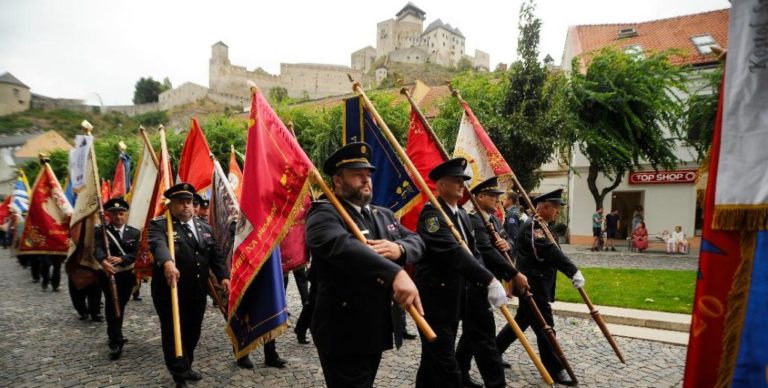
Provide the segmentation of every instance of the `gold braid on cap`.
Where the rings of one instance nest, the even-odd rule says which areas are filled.
[[[364,158],[356,158],[354,159],[344,159],[340,161],[335,164],[335,167],[338,167],[344,164],[352,163],[357,162],[362,162],[369,163],[368,159]]]

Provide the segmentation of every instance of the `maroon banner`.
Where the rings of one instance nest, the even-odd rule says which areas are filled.
[[[628,183],[632,185],[645,184],[691,184],[695,183],[697,176],[697,170],[677,170],[675,171],[655,171],[633,172],[630,173]]]

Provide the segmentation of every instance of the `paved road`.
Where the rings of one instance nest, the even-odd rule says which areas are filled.
[[[698,251],[691,254],[669,254],[662,251],[654,251],[642,253],[629,252],[624,248],[620,248],[618,252],[591,252],[587,246],[577,246],[563,245],[563,251],[576,262],[577,265],[585,267],[622,268],[643,269],[697,270],[698,266]]]
[[[30,276],[4,251],[0,251],[0,381],[0,385],[17,387],[122,386],[172,386],[172,381],[162,362],[159,322],[154,313],[148,287],[143,289],[144,300],[140,302],[129,301],[126,311],[125,335],[129,340],[119,361],[109,361],[106,340],[106,323],[80,322],[70,303],[65,283],[60,293],[42,292],[39,285],[31,283]],[[624,338],[616,338],[628,361],[626,365],[619,364],[609,347],[592,322],[581,319],[556,317],[556,326],[562,345],[584,387],[667,387],[680,385],[686,351],[684,347]],[[289,361],[289,367],[281,370],[263,367],[263,353],[257,350],[252,357],[257,366],[253,371],[238,369],[232,360],[231,349],[223,329],[223,321],[218,310],[210,306],[206,314],[202,337],[196,353],[195,369],[203,374],[204,379],[195,385],[199,387],[250,387],[254,386],[285,387],[310,387],[323,386],[323,374],[313,345],[299,345],[290,331],[277,339],[279,353]],[[376,387],[413,387],[420,354],[419,340],[406,342],[400,350],[385,353],[376,381]],[[513,366],[507,373],[508,385],[512,387],[543,386],[537,372],[520,345],[514,344],[504,356]],[[300,307],[295,285],[291,283],[288,296],[291,310],[296,317]],[[535,337],[530,329],[527,336],[535,348]],[[502,318],[497,315],[497,325],[501,327]],[[472,375],[479,379],[475,367]]]

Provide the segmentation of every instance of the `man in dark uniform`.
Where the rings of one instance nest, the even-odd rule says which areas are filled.
[[[167,221],[164,215],[150,222],[149,239],[150,250],[154,258],[152,289],[153,301],[161,323],[162,345],[166,365],[178,386],[185,387],[187,380],[198,381],[203,377],[191,368],[194,358],[194,351],[200,336],[202,322],[206,308],[207,284],[210,269],[228,293],[230,284],[224,256],[218,251],[210,226],[202,222],[194,216],[192,203],[194,187],[187,183],[180,183],[164,191],[164,196],[170,200],[169,207],[172,218],[173,236],[167,236]],[[183,352],[183,358],[175,358],[171,298],[170,290],[173,284],[177,285]],[[175,261],[171,257],[168,245],[168,238],[173,238],[175,246]]]
[[[462,382],[465,387],[479,387],[483,386],[470,379],[469,374],[471,358],[474,357],[486,387],[505,387],[505,379],[502,360],[495,343],[496,329],[493,312],[487,308],[486,289],[469,282],[466,286],[464,309],[462,316],[463,333],[459,340],[456,352],[456,358],[462,374]],[[511,246],[507,239],[500,222],[494,214],[498,198],[504,192],[498,188],[497,177],[492,177],[476,185],[471,191],[475,197],[482,213],[473,210],[470,216],[477,248],[481,255],[484,266],[499,280],[512,281],[517,289],[523,290],[528,288],[527,278],[516,269],[500,252],[509,252]],[[496,241],[488,232],[481,216],[486,217],[500,235],[500,239]]]
[[[438,199],[444,211],[461,235],[469,250],[461,246],[450,230],[440,211],[427,202],[419,217],[417,229],[420,236],[424,239],[427,249],[423,259],[416,263],[416,281],[422,298],[426,318],[437,335],[437,341],[430,343],[422,336],[422,348],[421,361],[417,376],[416,387],[459,387],[462,382],[461,374],[454,352],[455,340],[461,310],[465,281],[477,287],[482,304],[473,308],[481,309],[496,308],[508,302],[504,288],[482,264],[482,259],[475,245],[475,238],[469,217],[458,204],[464,193],[464,181],[470,179],[465,173],[467,162],[464,158],[456,158],[441,163],[430,172],[429,177],[436,182]]]
[[[197,215],[199,219],[205,220],[205,222],[208,222],[209,215],[210,199],[200,197],[200,204]]]
[[[514,249],[514,242],[519,232],[520,227],[522,223],[521,214],[518,204],[518,196],[514,191],[510,190],[505,195],[503,206],[506,212],[505,216],[504,229],[507,235],[512,248],[510,249]]]
[[[104,206],[105,210],[109,213],[110,223],[106,228],[97,227],[95,234],[96,249],[95,256],[105,271],[100,273],[100,283],[105,299],[105,312],[107,324],[107,332],[109,341],[110,357],[114,360],[120,357],[124,344],[128,341],[123,337],[122,329],[125,307],[130,297],[132,289],[135,283],[135,277],[132,270],[141,234],[139,230],[126,224],[129,206],[127,202],[121,198],[115,198],[108,201]],[[121,317],[117,318],[114,311],[112,291],[110,287],[109,274],[114,274]],[[104,228],[106,230],[109,247],[109,257],[104,247]]]
[[[327,387],[372,387],[383,351],[392,348],[393,332],[400,323],[400,315],[392,301],[407,308],[413,305],[422,314],[418,291],[414,283],[398,263],[420,259],[425,245],[419,236],[401,226],[389,209],[371,205],[372,191],[371,175],[375,169],[370,163],[370,147],[364,143],[350,143],[338,150],[327,159],[323,166],[324,172],[332,178],[333,190],[346,210],[367,239],[367,244],[356,239],[332,204],[324,198],[313,203],[306,220],[306,240],[312,256],[312,265],[317,277],[317,292],[311,330],[318,352]]]
[[[557,271],[561,271],[571,279],[575,288],[583,286],[585,279],[577,267],[546,235],[539,221],[532,217],[524,223],[516,240],[516,252],[518,269],[527,276],[534,294],[534,299],[549,326],[554,329],[554,322],[550,303],[554,301]],[[556,383],[573,386],[573,381],[568,376],[528,304],[521,303],[514,319],[523,331],[532,325],[537,337],[537,342],[542,362]],[[533,198],[533,202],[537,213],[541,220],[548,223],[555,220],[564,202],[561,197],[562,188]],[[510,327],[506,325],[499,333],[496,340],[499,352],[503,353],[516,338]]]

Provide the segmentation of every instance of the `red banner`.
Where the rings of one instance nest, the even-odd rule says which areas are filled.
[[[675,171],[655,171],[631,172],[629,175],[628,183],[633,185],[642,184],[691,184],[695,183],[697,176],[697,170],[677,170]]]
[[[73,210],[51,168],[45,163],[33,187],[30,204],[20,245],[19,254],[43,254],[66,255],[69,249],[70,218]]]
[[[407,134],[406,153],[418,171],[422,176],[432,191],[435,192],[435,183],[429,179],[428,175],[431,170],[443,161],[440,151],[438,146],[423,126],[423,125],[416,112],[412,110],[408,135]],[[419,215],[428,198],[424,193],[420,193],[415,206],[403,213],[401,220],[401,224],[411,231],[415,231],[417,224]]]
[[[197,192],[202,192],[208,189],[211,185],[214,166],[210,154],[210,148],[197,120],[193,118],[191,127],[189,132],[181,154],[178,169],[178,174],[179,182],[184,182],[192,184]]]

